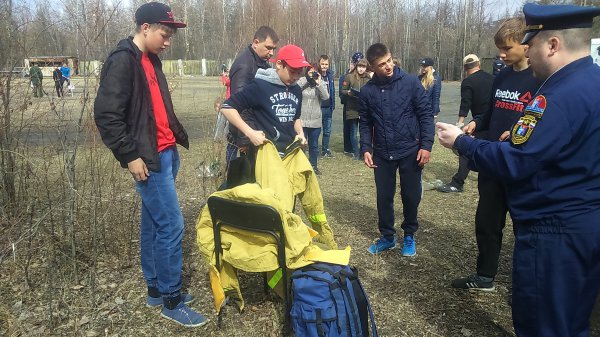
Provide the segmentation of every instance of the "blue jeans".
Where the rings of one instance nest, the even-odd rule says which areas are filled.
[[[162,296],[174,297],[179,295],[182,279],[182,243],[184,223],[175,188],[175,179],[177,175],[180,163],[177,148],[173,146],[159,152],[161,167],[159,172],[151,171],[147,180],[143,182],[136,182],[136,189],[142,199],[140,239],[141,253],[141,267],[148,287],[157,287]]]
[[[350,119],[345,121],[348,125],[348,131],[349,135],[348,136],[350,141],[352,152],[357,158],[359,155],[359,144],[357,135],[358,131],[358,125],[359,119]]]
[[[321,128],[312,128],[304,127],[303,130],[308,143],[309,155],[309,161],[313,168],[317,168],[317,163],[319,152],[318,146],[318,142],[319,136],[321,132]]]
[[[329,145],[331,133],[332,117],[332,110],[330,106],[326,108],[321,108],[322,114],[322,127],[323,131],[322,144],[322,155],[329,151]]]

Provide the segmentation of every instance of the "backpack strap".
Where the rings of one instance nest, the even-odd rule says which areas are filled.
[[[323,329],[323,322],[321,313],[321,309],[316,309],[316,323],[317,333],[318,337],[326,337],[324,332]]]
[[[358,310],[359,314],[359,318],[362,332],[365,337],[369,337],[368,315],[369,305],[368,300],[362,287],[359,283],[358,274],[357,270],[351,267],[351,272],[344,270],[341,271],[349,280],[352,286],[354,294],[356,301],[356,306]]]
[[[372,309],[363,287],[358,277],[358,273],[355,268],[351,268],[354,273],[353,277],[350,278],[357,301],[357,306],[359,311],[362,330],[364,337],[368,337],[369,335],[368,325],[367,318],[367,310],[371,323],[371,330],[374,337],[378,337],[378,335],[375,323],[374,316]]]
[[[348,312],[351,316],[348,323],[353,323],[353,329],[355,333],[353,336],[359,337],[359,330],[360,332],[359,321],[362,319],[357,311],[358,305],[354,300],[352,296],[345,281],[350,279],[340,274],[338,277],[340,286],[349,302],[348,305]],[[353,292],[356,293],[356,291]],[[367,332],[368,334],[368,329]],[[364,330],[363,333],[364,335]]]
[[[322,264],[318,263],[314,263],[301,268],[303,269],[300,270],[307,271],[318,271],[327,273],[331,275],[332,277],[337,278],[337,276],[335,272],[329,268],[326,267]]]

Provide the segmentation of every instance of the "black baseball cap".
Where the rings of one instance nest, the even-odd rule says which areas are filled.
[[[434,63],[433,59],[429,58],[423,58],[420,63],[422,67],[433,66],[434,64]]]
[[[186,23],[180,22],[174,20],[174,16],[172,12],[170,7],[165,4],[157,2],[151,2],[143,5],[138,8],[135,13],[135,18],[136,24],[141,25],[145,23],[151,24],[158,23],[170,26],[176,28],[184,28],[188,25]]]

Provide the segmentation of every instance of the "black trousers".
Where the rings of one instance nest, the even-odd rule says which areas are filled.
[[[346,119],[346,107],[347,106],[343,105],[343,132],[344,152],[348,153],[352,153],[352,146],[350,136],[350,124]]]
[[[404,158],[396,160],[387,160],[377,156],[373,156],[374,164],[377,166],[374,171],[377,195],[378,227],[381,235],[389,238],[395,235],[396,231],[394,227],[395,220],[394,207],[394,200],[396,188],[396,172],[399,172],[400,178],[400,192],[403,208],[404,221],[401,226],[405,235],[411,235],[415,233],[419,226],[417,219],[418,208],[422,194],[421,180],[422,176],[422,169],[416,160],[417,152]]]
[[[495,278],[498,268],[498,262],[502,244],[503,232],[506,222],[506,218],[508,210],[506,189],[503,183],[489,176],[479,173],[478,178],[479,201],[477,207],[475,219],[475,227],[478,250],[477,265],[477,273],[482,276]]]
[[[58,97],[62,97],[63,95],[63,82],[60,80],[56,80],[58,81],[53,81],[55,82],[55,86],[56,92]]]
[[[459,165],[457,173],[453,176],[450,185],[451,185],[455,187],[462,188],[464,184],[464,182],[468,175],[470,171],[468,167],[468,159],[462,156],[459,156]]]

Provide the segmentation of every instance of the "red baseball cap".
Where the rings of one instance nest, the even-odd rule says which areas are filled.
[[[305,59],[304,51],[299,47],[295,45],[289,44],[282,47],[277,54],[275,59],[271,59],[268,61],[273,62],[280,61],[285,61],[290,67],[295,68],[300,68],[312,66]]]
[[[145,23],[151,24],[158,23],[170,26],[176,28],[184,28],[187,26],[186,23],[180,22],[174,20],[174,16],[172,12],[170,7],[162,3],[156,2],[151,2],[143,5],[138,8],[135,13],[135,20],[138,25],[141,25]]]

